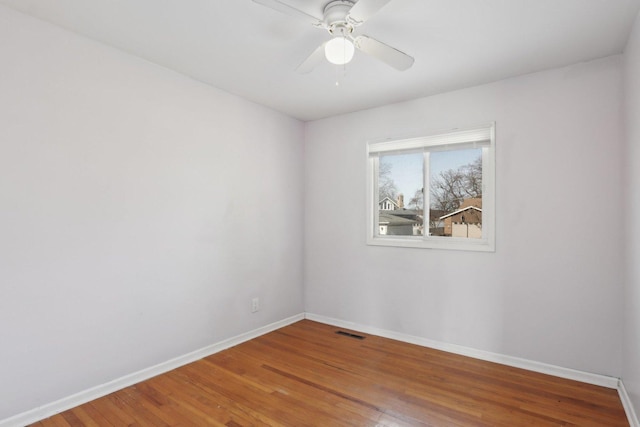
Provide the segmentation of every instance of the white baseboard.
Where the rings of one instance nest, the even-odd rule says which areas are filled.
[[[634,410],[633,405],[622,380],[619,380],[618,391],[621,400],[628,420],[631,427],[640,427],[640,422],[637,415]]]
[[[541,373],[613,389],[617,389],[630,427],[640,427],[640,423],[629,396],[625,388],[623,381],[618,378],[571,369],[529,360],[441,342],[350,322],[311,313],[306,313],[304,318],[334,326],[379,336],[404,342],[457,354]]]
[[[303,313],[285,319],[211,345],[195,351],[89,389],[0,421],[0,427],[18,427],[33,423],[72,408],[190,363],[301,320],[304,318],[326,324],[440,350],[537,372],[618,390],[624,408],[631,427],[640,427],[636,413],[622,381],[617,378],[575,370],[519,358],[413,336],[310,313]]]
[[[33,423],[69,409],[96,399],[156,376],[193,362],[244,342],[304,319],[304,313],[299,314],[214,344],[156,365],[91,388],[59,400],[0,421],[0,427],[18,427]]]
[[[619,378],[585,372],[529,360],[471,348],[418,337],[350,322],[306,312],[305,318],[314,321],[396,340],[478,359],[497,363],[563,378],[614,389],[618,389],[619,383]]]

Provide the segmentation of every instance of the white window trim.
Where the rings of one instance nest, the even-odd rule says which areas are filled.
[[[372,141],[367,144],[367,244],[379,246],[477,251],[495,252],[495,122],[481,126],[431,134],[423,137],[379,142]],[[482,217],[483,237],[479,239],[460,238],[437,236],[403,236],[383,236],[379,235],[378,210],[378,195],[379,154],[398,152],[423,151],[427,166],[429,153],[440,149],[447,150],[465,147],[482,149],[483,173],[483,202]],[[429,185],[429,173],[424,173],[424,183],[425,195]],[[428,223],[425,214],[424,224]]]

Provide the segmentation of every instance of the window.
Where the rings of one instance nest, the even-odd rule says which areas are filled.
[[[495,135],[495,125],[486,126],[417,138],[382,142],[371,142],[367,145],[368,165],[368,244],[390,246],[488,251],[495,251],[495,187],[494,183]]]

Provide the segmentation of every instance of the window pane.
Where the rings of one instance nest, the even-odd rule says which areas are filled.
[[[472,149],[436,151],[430,153],[430,216],[429,231],[430,235],[452,237],[482,238],[482,149]]]
[[[407,139],[389,140],[367,143],[368,171],[367,199],[369,207],[367,213],[367,244],[390,247],[431,248],[494,252],[495,245],[495,123],[482,127]]]
[[[377,231],[379,235],[389,235],[422,236],[423,229],[423,153],[418,153],[383,155],[379,157],[378,196],[379,194],[378,217],[379,228]]]

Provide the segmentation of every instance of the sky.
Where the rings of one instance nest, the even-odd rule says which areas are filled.
[[[404,195],[405,206],[408,205],[416,190],[422,188],[422,184],[423,152],[406,154],[384,155],[380,156],[380,164],[387,163],[391,165],[391,177],[395,183],[399,193]],[[431,176],[438,176],[440,172],[452,169],[456,169],[461,166],[471,163],[481,155],[481,148],[469,149],[441,151],[430,152],[430,168]]]

